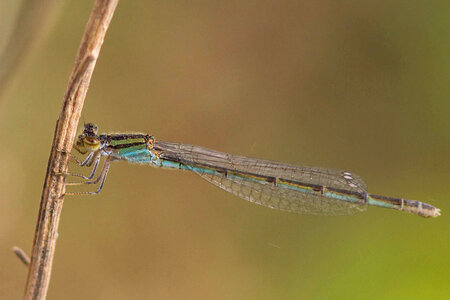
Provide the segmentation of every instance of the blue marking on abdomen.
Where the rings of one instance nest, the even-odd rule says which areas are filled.
[[[162,167],[171,168],[179,169],[180,164],[179,162],[175,162],[166,160],[161,160],[161,165]]]
[[[305,193],[312,194],[317,194],[317,193],[311,190],[303,188],[290,185],[287,185],[279,182],[277,186],[280,187],[288,189]]]
[[[146,149],[142,149],[142,147],[129,147],[131,148],[126,148],[118,150],[118,157],[125,160],[136,163],[152,163],[152,155],[150,151]]]

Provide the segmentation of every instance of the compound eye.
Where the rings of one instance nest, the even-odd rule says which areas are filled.
[[[90,135],[96,135],[98,131],[98,126],[96,124],[90,123],[88,123],[84,125],[84,128],[83,133],[84,133],[89,136]]]
[[[91,131],[95,134],[97,134],[98,130],[98,126],[95,124],[91,123],[90,126],[91,124]]]

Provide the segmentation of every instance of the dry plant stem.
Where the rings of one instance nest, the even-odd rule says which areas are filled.
[[[95,4],[86,28],[64,98],[62,108],[57,122],[46,175],[40,205],[39,214],[36,227],[24,299],[45,299],[48,288],[57,235],[57,231],[64,198],[65,184],[64,176],[58,175],[67,172],[68,158],[76,133],[79,119],[93,70],[107,30],[119,0],[97,0]]]
[[[24,251],[20,248],[16,246],[14,246],[12,250],[16,255],[25,265],[25,266],[29,266],[30,262],[30,259]]]

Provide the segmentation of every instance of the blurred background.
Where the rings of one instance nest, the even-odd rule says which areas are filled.
[[[375,207],[355,216],[327,217],[298,215],[272,210],[244,201],[215,187],[193,174],[115,162],[101,195],[65,197],[48,299],[443,299],[450,294],[450,202],[450,64],[449,1],[121,1],[108,32],[93,78],[80,122],[96,122],[103,132],[145,132],[161,140],[194,144],[225,152],[297,164],[351,170],[365,179],[372,193],[422,200],[443,209],[441,218],[429,219]],[[29,29],[37,39],[29,45],[0,99],[0,276],[0,299],[17,299],[23,296],[27,270],[10,250],[15,244],[30,253],[45,173],[55,124],[78,47],[92,7],[93,1],[66,1],[56,9],[53,1],[44,2],[44,20]],[[0,4],[0,50],[4,50],[20,13],[21,1],[6,0]]]

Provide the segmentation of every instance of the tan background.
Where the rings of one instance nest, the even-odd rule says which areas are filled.
[[[443,216],[432,221],[376,207],[352,217],[319,217],[290,214],[264,208],[236,198],[192,174],[115,162],[100,196],[65,198],[48,299],[442,299],[450,293],[450,233],[449,210],[450,180],[449,1],[241,1],[121,1],[115,15],[95,71],[81,121],[97,122],[104,132],[134,131],[150,133],[163,140],[195,144],[226,152],[293,163],[351,170],[365,179],[373,193],[423,200],[442,208]],[[51,140],[61,101],[92,3],[88,1],[69,1],[63,6],[45,40],[31,52],[0,105],[0,299],[21,299],[27,270],[10,252],[14,244],[30,252]],[[17,4],[2,4],[2,14],[15,15]],[[6,18],[1,23],[2,43],[10,30]]]

